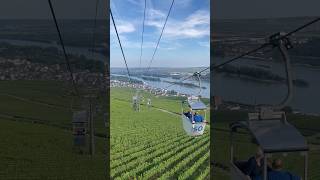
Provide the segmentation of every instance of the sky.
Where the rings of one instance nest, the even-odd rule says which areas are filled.
[[[156,54],[151,67],[202,67],[209,66],[210,62],[210,0],[176,0],[174,4]],[[144,0],[111,0],[110,4],[115,20],[129,68],[140,67],[140,52],[144,6]],[[141,67],[147,67],[150,61],[166,17],[171,4],[172,0],[147,0],[147,6],[144,38],[143,53]],[[126,67],[124,63],[112,22],[110,20],[110,59],[111,67]]]
[[[320,16],[320,0],[212,0],[212,9],[213,19],[241,19],[264,18],[291,17],[308,16]]]

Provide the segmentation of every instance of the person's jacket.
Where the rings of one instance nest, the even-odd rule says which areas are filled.
[[[268,174],[268,180],[300,180],[302,179],[298,176],[294,175],[289,172],[284,171],[280,171],[272,170],[273,171],[269,171]]]
[[[197,122],[202,122],[203,121],[203,117],[200,115],[195,115],[194,117],[194,121]]]

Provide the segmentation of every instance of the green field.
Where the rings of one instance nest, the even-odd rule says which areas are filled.
[[[215,122],[211,124],[215,127],[213,132],[214,138],[212,141],[215,148],[213,150],[213,157],[215,161],[216,165],[214,172],[210,175],[215,179],[227,180],[230,179],[229,174],[229,164],[230,154],[229,137],[230,135],[228,125],[232,122],[238,120],[244,120],[247,116],[245,112],[219,111],[220,112],[215,112],[214,116]],[[310,180],[316,180],[320,179],[320,173],[319,169],[320,165],[320,118],[300,115],[288,115],[287,120],[298,128],[307,139],[309,146],[310,150],[309,155],[309,172],[308,170]],[[235,154],[237,159],[245,160],[254,155],[257,146],[251,143],[251,136],[245,133],[240,133],[242,134],[237,134],[235,141]],[[287,157],[278,154],[284,161],[285,169],[290,171],[298,175],[303,176],[303,157],[298,154],[300,153],[289,153]]]
[[[59,82],[29,81],[0,81],[0,159],[0,179],[89,179],[105,179],[105,138],[96,136],[96,154],[92,157],[87,154],[80,155],[73,150],[73,143],[71,127],[71,122],[72,112],[70,106],[71,97],[66,95],[64,90],[65,88],[63,84]],[[101,118],[97,117],[97,133],[102,133],[103,131]]]
[[[146,92],[142,93],[145,98],[151,98],[154,108],[148,109],[143,104],[141,112],[133,112],[131,105],[131,101],[134,91],[126,88],[111,88],[111,123],[110,127],[111,131],[111,175],[113,179],[209,179],[209,147],[210,137],[208,128],[203,136],[196,138],[190,137],[186,135],[182,127],[182,123],[179,115],[162,111],[163,109],[169,111],[177,113],[181,112],[181,101],[179,98],[165,97],[156,97]]]

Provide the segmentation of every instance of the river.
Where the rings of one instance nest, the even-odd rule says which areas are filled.
[[[165,81],[175,82],[179,82],[179,80],[178,79],[168,78],[161,78],[160,77],[161,81],[155,81],[145,80],[141,78],[137,77],[131,77],[134,79],[143,81],[145,83],[150,86],[154,88],[165,88],[171,84]],[[180,93],[191,95],[198,95],[199,93],[199,88],[195,87],[187,87],[176,84],[168,88],[168,90],[173,90]],[[210,98],[210,83],[208,82],[202,81],[201,84],[202,87],[205,87],[205,89],[201,89],[201,91],[200,95],[205,98]],[[196,85],[198,85],[198,81],[190,80],[186,80],[185,83],[192,83]],[[117,75],[118,77],[118,74],[111,74],[113,75]]]
[[[286,84],[280,83],[267,83],[226,75],[222,73],[216,74],[213,73],[214,82],[213,87],[213,94],[216,95],[221,96],[224,100],[249,104],[275,104],[280,103],[285,96],[287,91],[287,87]],[[310,85],[307,87],[300,87],[294,86],[294,90],[292,102],[289,104],[293,109],[304,113],[315,114],[320,114],[320,107],[318,104],[320,101],[320,69],[301,65],[294,65],[292,69],[294,78],[305,80]],[[284,77],[285,77],[284,63],[278,62],[262,61],[243,58],[231,64],[234,65],[242,65],[253,66],[259,68],[264,68]],[[217,64],[226,61],[226,59],[216,57],[215,60]]]

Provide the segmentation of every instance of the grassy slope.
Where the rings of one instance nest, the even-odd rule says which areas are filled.
[[[147,92],[142,91],[142,97],[143,95],[145,101],[141,103],[145,105],[147,97],[148,98],[150,98],[153,106],[167,110],[172,112],[181,113],[181,101],[185,99],[186,98],[180,97],[169,97],[155,96]],[[122,88],[113,88],[114,95],[116,95],[113,98],[130,102],[132,102],[132,96],[136,93],[134,89]],[[203,99],[203,102],[208,105],[209,105],[209,100],[207,99]],[[207,121],[210,121],[210,115],[208,110],[207,117]]]

